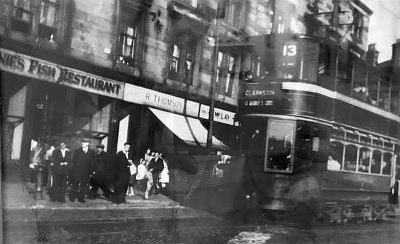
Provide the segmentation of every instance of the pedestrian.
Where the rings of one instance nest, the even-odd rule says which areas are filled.
[[[130,176],[130,172],[129,165],[133,162],[132,157],[130,151],[130,143],[126,142],[124,146],[123,150],[119,151],[116,156],[115,159],[116,175],[116,179],[114,188],[114,192],[112,197],[112,201],[117,204],[124,203],[126,203],[125,196],[126,193],[128,188]]]
[[[69,195],[69,201],[75,201],[76,199],[80,202],[85,203],[84,197],[87,189],[87,185],[89,181],[90,174],[93,170],[93,165],[95,158],[95,152],[89,148],[89,144],[90,144],[88,140],[83,140],[81,143],[81,148],[76,149],[73,153],[72,160],[73,164],[69,175],[71,183],[71,191]]]
[[[128,186],[128,190],[126,194],[128,196],[134,196],[134,186],[136,182],[137,167],[136,166],[133,162],[130,162],[129,168],[130,174],[129,182]]]
[[[52,158],[52,155],[55,149],[54,145],[48,146],[46,143],[47,147],[47,149],[45,153],[44,160],[45,164],[44,162],[43,180],[43,184],[47,187],[50,188],[51,186],[53,174],[52,176],[52,167],[50,166]]]
[[[94,164],[93,169],[91,180],[91,185],[90,194],[92,198],[98,197],[98,191],[99,187],[102,191],[103,195],[107,199],[111,197],[111,192],[109,188],[109,185],[111,178],[110,170],[111,172],[110,162],[109,158],[107,154],[104,150],[104,145],[100,144],[96,146],[97,152],[95,156]]]
[[[51,187],[49,193],[50,197],[50,201],[55,202],[55,201],[60,202],[65,202],[66,185],[68,172],[72,165],[72,154],[67,147],[66,142],[60,142],[60,147],[56,149],[52,152],[51,163],[49,164],[51,172],[52,172],[51,183],[50,182]]]
[[[145,164],[146,168],[147,168],[150,161],[153,157],[152,156],[153,153],[152,153],[150,148],[149,147],[146,151],[145,155],[144,156]]]
[[[169,182],[169,172],[168,165],[166,161],[163,157],[162,153],[160,153],[160,157],[163,161],[163,170],[160,172],[159,177],[159,183],[161,187],[161,188],[165,188],[166,186]]]
[[[136,185],[139,186],[139,189],[142,190],[142,186],[144,181],[145,181],[147,173],[146,162],[144,159],[141,159],[139,165],[137,167],[136,181]]]
[[[160,157],[159,153],[155,151],[155,156],[150,162],[148,168],[148,173],[149,171],[148,178],[148,182],[147,187],[145,193],[145,199],[149,199],[149,195],[153,189],[155,195],[159,193],[158,181],[159,175],[163,169],[164,167],[163,161]]]

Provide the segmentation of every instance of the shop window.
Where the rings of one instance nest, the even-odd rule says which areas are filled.
[[[117,49],[116,58],[116,62],[122,64],[130,66],[134,66],[137,62],[136,55],[137,57],[138,41],[138,29],[140,21],[140,16],[138,13],[138,11],[124,4],[121,4],[121,9],[119,21],[120,21],[119,26],[119,32]]]
[[[236,57],[220,52],[218,54],[217,68],[216,81],[216,89],[217,93],[222,94],[229,96],[231,96],[232,92],[232,89],[235,78],[236,70]]]
[[[369,172],[370,163],[371,153],[370,149],[364,147],[360,149],[359,161],[358,166],[358,172]]]
[[[381,172],[381,165],[382,155],[381,151],[375,150],[373,152],[371,163],[371,173],[376,174],[380,174]]]
[[[390,153],[384,153],[383,155],[382,170],[382,174],[387,175],[391,175],[392,158],[392,154]]]
[[[344,166],[344,170],[351,171],[356,171],[357,152],[357,147],[354,145],[346,145],[345,150]]]
[[[59,14],[59,5],[58,0],[40,0],[38,5],[33,4],[35,1],[19,0],[13,0],[13,16],[11,24],[11,29],[19,32],[37,34],[39,37],[44,38],[50,41],[55,41],[55,36],[57,32],[57,18]],[[33,27],[35,21],[38,21],[37,25],[38,25],[37,33],[32,33]],[[35,18],[35,13],[39,14],[38,18]],[[36,11],[36,7],[37,5],[40,11]]]
[[[294,134],[295,124],[291,122],[283,121],[279,121],[271,120],[268,125],[267,140],[267,149],[265,167],[265,171],[273,171],[287,173],[291,173],[293,169],[293,152]]]
[[[171,44],[169,67],[168,78],[179,81],[184,82],[182,83],[192,84],[193,80],[193,76],[195,60],[196,46],[196,42],[195,38],[187,34],[176,36],[173,40]]]

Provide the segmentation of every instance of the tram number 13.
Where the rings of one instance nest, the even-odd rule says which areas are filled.
[[[296,45],[283,45],[283,56],[296,56],[297,52],[297,48]]]

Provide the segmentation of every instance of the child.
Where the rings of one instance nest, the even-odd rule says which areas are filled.
[[[129,168],[131,177],[130,175],[128,190],[126,195],[129,196],[134,196],[134,185],[136,181],[137,168],[133,162],[130,162]]]
[[[164,167],[160,174],[159,175],[159,183],[160,183],[162,188],[164,188],[167,186],[165,185],[169,183],[169,171],[168,166],[165,159],[163,159],[163,163]],[[160,156],[162,159],[162,155],[160,152]]]
[[[137,168],[137,172],[136,177],[137,184],[141,189],[142,183],[142,182],[145,178],[147,173],[146,162],[146,160],[142,159],[141,159],[139,164]]]

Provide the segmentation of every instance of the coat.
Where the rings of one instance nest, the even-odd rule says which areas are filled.
[[[102,151],[101,153],[97,153],[95,157],[93,169],[96,173],[97,174],[102,174],[100,175],[107,174],[108,174],[110,169],[110,160],[106,152]]]
[[[62,154],[61,148],[57,148],[59,149],[55,149],[52,155],[51,163],[52,165],[53,174],[58,175],[67,175],[72,166],[72,153],[67,149],[66,149],[64,158]]]
[[[155,174],[160,173],[164,168],[164,160],[161,158],[153,158],[150,162],[148,166],[148,170],[153,169],[152,173]]]
[[[129,175],[128,178],[130,175],[129,164],[128,160],[123,152],[124,151],[119,151],[116,155],[115,159],[115,163],[114,167],[117,174],[117,175],[121,176],[122,175]],[[128,158],[133,160],[131,153],[128,153]]]
[[[72,158],[72,163],[73,163],[70,174],[74,179],[82,181],[88,180],[90,175],[93,171],[93,167],[95,158],[95,153],[94,151],[89,149],[85,154],[83,150],[84,149],[80,148],[74,151]]]

